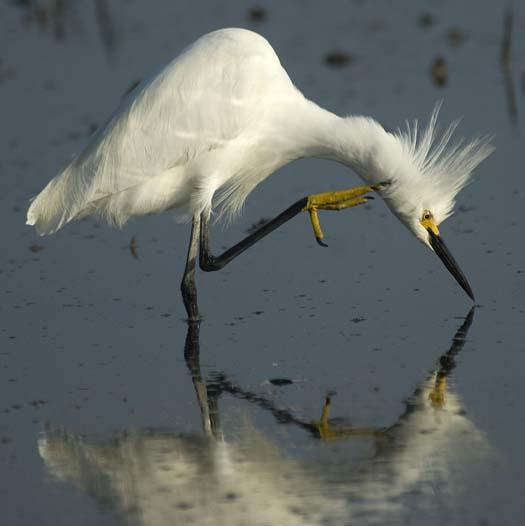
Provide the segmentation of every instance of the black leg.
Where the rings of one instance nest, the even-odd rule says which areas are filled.
[[[202,270],[207,272],[219,270],[230,262],[261,239],[303,211],[308,201],[308,197],[305,197],[292,205],[278,216],[218,256],[212,255],[209,249],[209,211],[204,211],[201,216],[199,263]]]
[[[261,239],[303,211],[309,212],[315,236],[320,245],[326,246],[322,241],[323,236],[316,210],[341,210],[363,204],[374,198],[366,195],[371,192],[380,190],[386,183],[368,185],[349,189],[310,195],[299,200],[275,218],[218,256],[212,255],[209,248],[208,225],[210,212],[206,209],[201,215],[199,265],[203,271],[218,271]]]
[[[195,267],[199,243],[200,223],[200,218],[198,215],[193,218],[191,234],[188,250],[186,264],[184,273],[180,288],[182,293],[183,300],[188,316],[188,321],[198,321],[200,318],[197,301],[197,294],[195,282]]]

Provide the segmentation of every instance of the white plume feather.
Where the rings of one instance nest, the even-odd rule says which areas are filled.
[[[442,222],[453,213],[456,196],[468,183],[476,167],[494,151],[490,137],[482,137],[466,142],[464,137],[452,144],[452,137],[460,121],[453,121],[440,136],[437,122],[441,103],[438,103],[432,113],[429,123],[422,133],[418,133],[418,122],[408,123],[405,131],[398,130],[395,136],[401,144],[404,155],[411,160],[411,165],[406,164],[401,177],[393,179],[393,187],[386,196],[395,199],[395,193],[403,193],[403,198],[397,200],[403,203],[399,208],[402,213],[404,207],[412,205],[413,211],[415,199],[419,201],[420,207],[431,209],[438,222]],[[412,193],[412,200],[407,196],[408,192]]]

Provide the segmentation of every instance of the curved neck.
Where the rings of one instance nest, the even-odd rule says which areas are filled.
[[[367,182],[374,182],[375,176],[382,163],[381,159],[396,143],[394,136],[385,131],[381,125],[370,117],[354,116],[340,117],[318,106],[307,99],[302,99],[295,113],[297,121],[293,123],[292,137],[298,146],[297,158],[312,157],[333,160],[350,167]]]

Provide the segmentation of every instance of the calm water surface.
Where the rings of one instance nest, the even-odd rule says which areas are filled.
[[[1,176],[0,219],[3,242],[0,257],[0,502],[5,525],[326,524],[522,525],[524,474],[525,258],[521,218],[524,209],[523,162],[525,11],[514,6],[510,71],[500,67],[504,11],[498,2],[466,2],[407,2],[403,9],[387,1],[257,3],[265,10],[253,13],[245,2],[131,2],[5,2],[0,5]],[[200,327],[186,325],[178,289],[189,231],[166,215],[133,221],[120,232],[90,220],[71,224],[53,238],[38,238],[24,223],[28,200],[81,148],[132,84],[163,64],[200,34],[226,25],[256,29],[271,41],[290,75],[307,96],[335,112],[370,114],[392,129],[409,119],[426,119],[436,101],[443,98],[442,123],[463,116],[458,135],[493,134],[496,151],[479,169],[475,182],[460,194],[458,213],[442,226],[444,237],[471,282],[479,303],[475,309],[435,257],[415,242],[378,199],[364,208],[321,216],[329,247],[321,250],[314,241],[306,217],[298,217],[221,272],[197,277],[204,320]],[[241,219],[229,229],[213,228],[214,247],[229,246],[262,218],[271,217],[305,194],[357,185],[357,177],[333,163],[307,160],[288,166],[254,192]],[[448,80],[442,88],[434,84],[429,70],[439,55],[448,63]],[[324,56],[339,49],[352,59],[341,67],[329,67]]]

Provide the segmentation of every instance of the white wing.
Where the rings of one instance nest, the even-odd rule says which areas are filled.
[[[161,211],[176,207],[200,207],[210,203],[214,192],[234,175],[240,176],[240,159],[235,161],[231,148],[255,144],[271,116],[272,100],[284,93],[298,95],[269,43],[259,35],[242,29],[226,29],[203,36],[157,74],[137,87],[122,104],[110,119],[94,136],[84,151],[35,198],[28,212],[27,221],[41,233],[52,233],[73,219],[96,213],[111,223],[121,225],[131,216]]]

